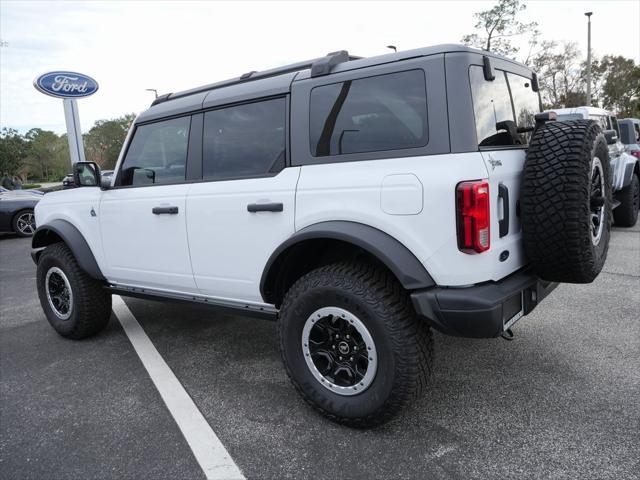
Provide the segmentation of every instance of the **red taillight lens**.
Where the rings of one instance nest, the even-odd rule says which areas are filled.
[[[640,150],[631,152],[632,154],[633,155],[640,159]]]
[[[456,200],[458,239],[458,245],[460,250],[467,253],[477,252],[478,253],[484,252],[490,248],[490,217],[489,186],[487,182],[481,181],[469,181],[458,184],[456,190]]]

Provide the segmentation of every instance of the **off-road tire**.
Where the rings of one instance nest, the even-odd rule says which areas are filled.
[[[521,201],[521,214],[524,251],[536,274],[543,280],[574,283],[588,283],[593,281],[602,269],[607,256],[611,224],[611,171],[607,144],[599,126],[594,121],[586,120],[563,122],[548,122],[535,131],[529,147],[524,167]],[[592,167],[597,164],[596,157],[601,163],[605,194],[601,196],[603,217],[601,222],[603,226],[598,240],[592,240]]]
[[[38,293],[41,305],[50,324],[61,336],[72,339],[79,340],[96,334],[105,328],[111,315],[111,294],[103,288],[102,284],[89,276],[80,268],[73,254],[64,243],[55,243],[45,248],[38,260],[36,280]],[[71,313],[69,318],[64,320],[58,317],[49,302],[46,291],[45,282],[48,270],[55,267],[59,268],[68,279],[72,292]]]
[[[374,264],[357,263],[338,263],[316,269],[300,278],[286,294],[280,311],[278,330],[282,358],[287,372],[295,387],[307,403],[331,420],[351,427],[366,428],[373,427],[387,422],[403,408],[425,391],[430,377],[433,354],[433,343],[430,328],[422,321],[417,318],[407,293],[390,273]],[[311,314],[318,309],[330,306],[342,308],[354,314],[363,322],[373,338],[378,356],[376,375],[367,390],[352,396],[343,396],[327,389],[313,376],[304,358],[301,343],[303,326]]]
[[[613,210],[613,218],[616,226],[625,227],[631,227],[635,225],[637,221],[640,205],[640,180],[637,174],[633,174],[631,183],[617,193],[616,197],[621,202],[619,206]]]

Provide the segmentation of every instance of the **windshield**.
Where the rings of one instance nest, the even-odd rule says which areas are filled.
[[[558,114],[557,116],[557,120],[560,121],[581,120],[584,118],[581,114]]]

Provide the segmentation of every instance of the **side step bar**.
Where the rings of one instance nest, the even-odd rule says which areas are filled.
[[[145,288],[109,284],[105,288],[112,293],[123,296],[159,301],[167,301],[184,302],[193,304],[204,305],[218,309],[228,314],[232,314],[276,320],[278,311],[273,305],[258,305],[232,301],[224,299],[162,291]]]

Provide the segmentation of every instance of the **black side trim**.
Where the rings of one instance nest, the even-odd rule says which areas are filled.
[[[499,237],[501,238],[508,234],[509,230],[509,218],[510,214],[509,207],[509,191],[507,186],[501,183],[500,182],[499,187],[498,198],[501,199],[503,207],[503,219],[499,220]]]
[[[493,66],[489,57],[485,55],[484,57],[483,55],[483,71],[484,77],[486,81],[492,81],[496,78]]]
[[[32,248],[36,249],[48,246],[59,241],[58,238],[62,239],[72,252],[78,263],[79,267],[91,277],[97,280],[104,281],[105,279],[86,240],[76,227],[64,220],[56,219],[50,223],[37,228],[32,240]],[[35,252],[35,259],[39,259],[39,252]]]
[[[277,309],[245,304],[234,304],[215,299],[179,294],[174,294],[141,288],[108,285],[104,288],[113,294],[129,297],[160,301],[195,304],[202,305],[213,308],[222,313],[273,320],[277,319]]]
[[[539,83],[537,74],[534,72],[532,72],[532,79],[531,85],[532,91],[537,92],[539,91]]]
[[[290,247],[305,241],[315,239],[329,239],[343,241],[357,246],[368,252],[388,267],[407,291],[432,287],[436,284],[420,261],[400,242],[386,233],[370,226],[354,222],[344,221],[329,221],[315,224],[302,229],[297,232],[279,246],[273,253],[267,262],[260,283],[260,291],[265,302],[270,303],[268,299],[268,290],[278,276],[278,260]]]

